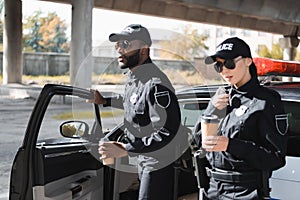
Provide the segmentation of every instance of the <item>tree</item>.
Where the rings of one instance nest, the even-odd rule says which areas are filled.
[[[4,27],[3,26],[3,22],[1,18],[0,20],[0,44],[3,44],[3,31]],[[2,17],[3,7],[4,9],[4,4],[3,0],[0,0],[0,14]],[[2,48],[1,49],[2,51]]]
[[[296,61],[300,61],[300,52],[296,50],[296,54],[295,59]]]
[[[267,46],[265,44],[260,50],[258,53],[259,56],[262,57],[271,58],[272,56]]]
[[[67,26],[66,26],[65,22],[60,19],[55,12],[49,13],[46,17],[42,17],[42,11],[36,11],[33,16],[28,16],[23,24],[23,39],[25,51],[44,52],[69,52],[69,48],[68,39],[66,35]]]
[[[208,48],[205,44],[205,40],[209,37],[199,34],[197,29],[192,29],[192,25],[186,25],[183,30],[183,34],[173,34],[170,39],[165,40],[160,42],[163,51],[160,52],[162,52],[160,56],[164,58],[181,59],[188,60],[192,60],[196,57],[202,57],[205,49],[206,51]]]
[[[273,45],[272,43],[272,48],[270,51],[265,45],[258,53],[258,54],[260,57],[264,57],[269,58],[278,59],[282,60],[283,58],[283,49],[281,48],[279,43],[274,43]]]

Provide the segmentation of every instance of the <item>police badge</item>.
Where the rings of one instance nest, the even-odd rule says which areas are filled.
[[[275,115],[276,128],[278,132],[282,135],[285,135],[287,133],[288,129],[288,115],[286,114],[278,114],[280,115]]]
[[[235,115],[239,117],[241,116],[247,111],[248,107],[244,105],[242,105],[235,111]]]
[[[137,102],[138,96],[136,93],[133,93],[130,98],[130,101],[133,105]]]

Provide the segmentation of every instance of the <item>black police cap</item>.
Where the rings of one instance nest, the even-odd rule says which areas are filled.
[[[237,37],[233,37],[227,39],[217,46],[215,54],[207,57],[205,60],[205,64],[211,64],[215,62],[217,57],[227,60],[233,59],[239,56],[252,58],[250,48],[246,42],[241,39]]]
[[[152,42],[149,32],[146,28],[139,24],[132,24],[128,26],[124,28],[124,30],[119,33],[113,33],[109,35],[109,41],[114,42],[116,42],[120,40],[129,40],[127,41],[136,40],[140,40],[144,42],[149,46],[151,46]]]

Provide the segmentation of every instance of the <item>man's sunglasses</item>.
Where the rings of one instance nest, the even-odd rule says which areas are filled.
[[[224,66],[228,69],[232,70],[235,69],[236,65],[236,63],[242,59],[244,58],[242,57],[239,58],[235,60],[231,59],[232,60],[226,60],[223,62],[217,61],[214,65],[214,69],[219,73],[221,73],[223,70],[223,66]]]
[[[122,40],[124,41],[120,41],[115,44],[115,49],[117,50],[119,48],[124,49],[128,49],[131,45],[131,43],[127,40]]]

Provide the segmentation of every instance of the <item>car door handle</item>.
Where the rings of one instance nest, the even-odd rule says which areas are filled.
[[[78,195],[82,190],[82,186],[81,185],[77,185],[75,186],[70,189],[72,193],[72,198],[76,197],[74,196],[78,196]]]

